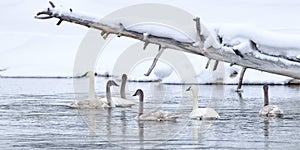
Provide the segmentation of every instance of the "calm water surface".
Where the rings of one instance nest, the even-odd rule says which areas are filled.
[[[0,149],[39,149],[43,148],[52,149],[102,149],[106,148],[115,149],[121,149],[134,148],[138,149],[157,148],[165,148],[194,149],[198,148],[219,149],[298,149],[300,145],[300,86],[270,86],[271,104],[275,104],[281,107],[285,114],[283,118],[275,118],[271,119],[258,117],[258,112],[263,105],[262,92],[262,86],[244,86],[244,91],[240,96],[232,90],[236,86],[199,85],[199,107],[214,107],[222,118],[216,121],[203,121],[189,120],[188,115],[192,108],[192,93],[184,91],[188,85],[168,85],[156,83],[136,83],[128,82],[126,96],[137,104],[131,108],[121,108],[89,110],[70,109],[66,106],[77,99],[86,97],[88,78],[77,79],[76,89],[74,94],[73,79],[66,79],[0,78]],[[145,102],[144,107],[145,111],[161,109],[173,112],[181,117],[175,122],[139,122],[134,119],[138,112],[138,97],[131,97],[137,88],[143,89],[145,94]],[[106,79],[97,77],[96,90],[98,95],[104,94]],[[113,88],[113,95],[119,95],[118,88]]]

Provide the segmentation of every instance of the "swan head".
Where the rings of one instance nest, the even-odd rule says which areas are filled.
[[[266,84],[263,85],[263,90],[266,91],[268,91],[268,85]]]
[[[143,113],[143,96],[144,98],[143,91],[141,89],[137,89],[137,91],[132,95],[135,96],[139,96],[139,102],[140,100],[139,106],[139,110],[138,119]]]
[[[134,96],[138,96],[143,95],[143,91],[141,89],[137,89],[137,91],[132,95]]]
[[[122,81],[127,81],[127,76],[128,75],[124,74],[122,76]]]
[[[107,85],[108,87],[113,86],[119,86],[115,81],[111,80],[110,79],[107,83]]]
[[[140,99],[139,99],[141,103],[143,102],[144,94],[142,90],[141,89],[137,89],[137,91],[132,95],[135,96],[139,96]]]
[[[197,86],[196,85],[192,85],[185,90],[187,91],[197,91]]]

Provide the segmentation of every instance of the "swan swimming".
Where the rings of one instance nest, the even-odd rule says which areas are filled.
[[[193,119],[197,119],[201,120],[204,119],[208,120],[212,120],[220,118],[220,117],[216,111],[212,108],[198,108],[198,89],[196,85],[192,85],[185,91],[192,91],[193,95],[193,111],[189,114],[189,118]]]
[[[119,86],[115,81],[111,80],[109,80],[106,85],[106,96],[105,98],[101,98],[100,100],[103,104],[107,104],[102,107],[106,107],[110,108],[112,107],[116,107],[116,105],[113,101],[113,97],[111,95],[110,87],[113,86]]]
[[[174,115],[173,115],[166,111],[155,110],[145,114],[143,112],[143,106],[144,94],[142,90],[140,89],[138,89],[133,96],[139,96],[139,112],[137,117],[136,118],[137,120],[142,121],[177,121],[175,120],[179,117]]]
[[[264,84],[263,88],[264,92],[264,107],[259,111],[259,115],[261,116],[270,117],[281,117],[283,116],[283,112],[278,106],[274,105],[269,105],[268,87],[268,85],[266,84]]]
[[[134,105],[135,105],[135,103],[126,99],[125,90],[125,88],[127,80],[127,76],[128,75],[124,74],[122,76],[122,81],[120,91],[120,96],[122,97],[118,98],[120,97],[112,97],[110,96],[111,106],[114,107],[130,107]],[[107,99],[108,97],[107,95],[111,95],[110,91],[107,86],[106,88],[106,97],[99,97],[102,102],[104,103],[108,103]]]
[[[109,107],[108,105],[100,101],[98,97],[96,97],[94,86],[94,75],[95,75],[93,71],[89,71],[82,76],[88,76],[89,78],[89,94],[87,99],[83,100],[77,100],[68,107],[73,108],[78,108],[82,109],[89,108],[96,108],[105,107]]]

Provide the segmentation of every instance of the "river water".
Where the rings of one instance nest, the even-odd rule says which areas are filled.
[[[86,110],[69,109],[67,105],[71,104],[77,97],[87,97],[84,91],[74,93],[73,79],[59,78],[0,78],[0,149],[7,149],[80,149],[149,149],[155,148],[160,149],[164,148],[195,149],[298,149],[300,145],[300,86],[270,86],[269,89],[271,98],[270,103],[275,104],[282,108],[285,114],[282,118],[265,118],[259,117],[258,113],[263,104],[262,85],[243,85],[244,92],[240,95],[234,92],[235,85],[199,85],[199,107],[214,107],[219,114],[221,118],[215,121],[188,120],[188,115],[192,108],[192,93],[185,91],[188,85],[169,85],[157,83],[144,83],[128,82],[126,96],[137,104],[131,108],[121,108]],[[159,109],[169,111],[179,116],[177,122],[162,122],[138,121],[134,119],[138,111],[138,97],[131,97],[137,88],[143,89],[145,96],[144,111]],[[98,95],[103,95],[107,78],[96,78],[96,90]],[[88,79],[82,77],[82,83],[75,86],[85,87]],[[113,88],[113,95],[118,95],[118,88]]]

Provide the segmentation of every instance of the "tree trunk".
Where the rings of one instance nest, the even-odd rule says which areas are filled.
[[[110,34],[115,34],[119,36],[123,36],[139,40],[145,42],[145,47],[150,43],[158,45],[163,49],[169,48],[172,49],[190,53],[207,57],[214,60],[226,62],[232,64],[241,66],[245,68],[250,68],[271,73],[282,75],[298,79],[300,79],[300,60],[297,60],[299,56],[295,56],[296,59],[292,59],[288,57],[280,55],[269,54],[260,50],[255,42],[249,40],[250,45],[252,48],[250,52],[244,53],[230,45],[222,44],[222,39],[218,41],[221,46],[216,48],[212,45],[209,45],[205,48],[203,47],[208,37],[201,35],[200,24],[200,18],[193,19],[196,21],[197,32],[199,35],[199,41],[190,42],[182,41],[169,37],[164,36],[147,34],[146,38],[144,33],[137,30],[132,30],[126,29],[121,22],[117,22],[113,23],[109,22],[96,22],[100,19],[84,16],[81,14],[77,14],[71,10],[65,11],[61,10],[53,5],[51,7],[44,11],[39,12],[35,17],[37,19],[42,19],[59,18],[57,25],[60,25],[64,21],[65,21],[100,30],[102,31],[102,36],[105,37]],[[217,35],[218,39],[221,36]]]

